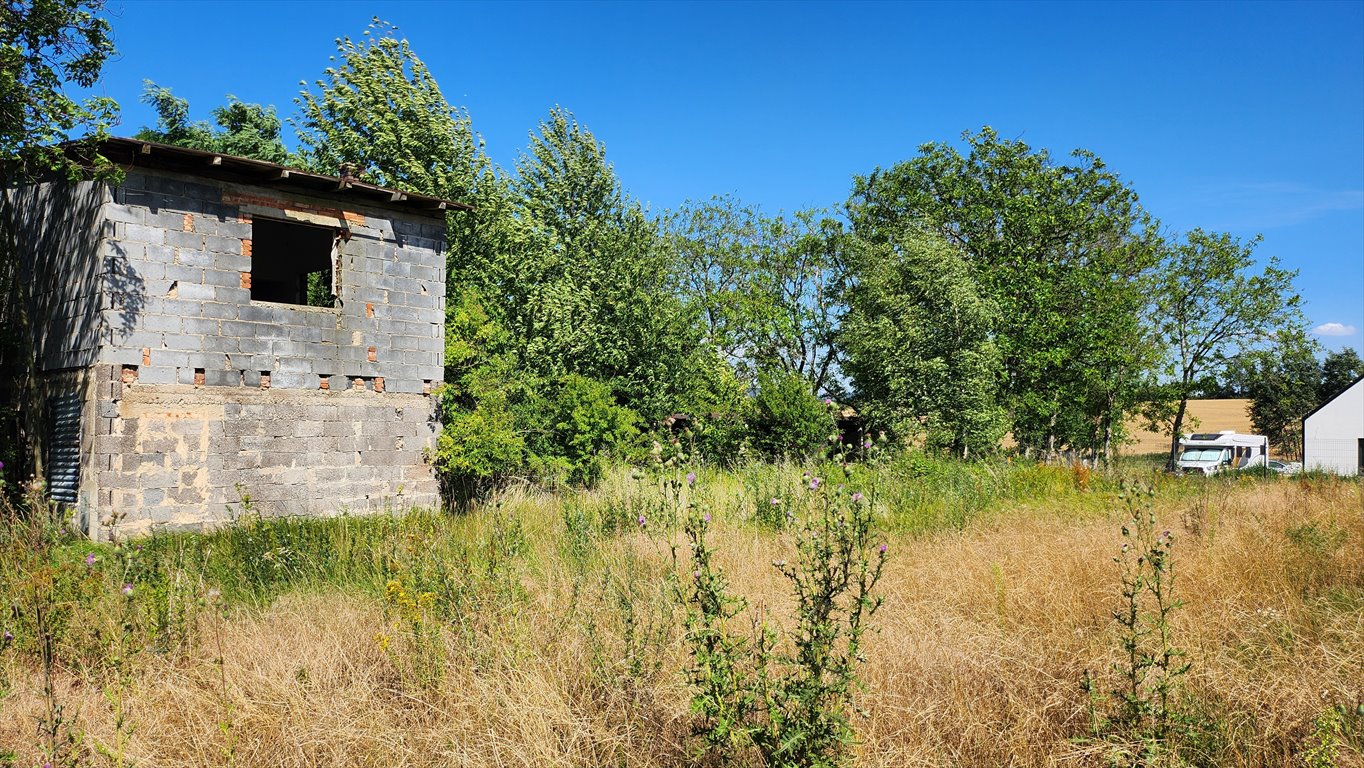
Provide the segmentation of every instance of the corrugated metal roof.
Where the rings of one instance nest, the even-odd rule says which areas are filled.
[[[474,210],[473,206],[456,201],[369,184],[356,179],[331,176],[294,169],[278,164],[249,158],[140,140],[114,137],[97,144],[99,153],[114,163],[123,166],[171,170],[192,175],[243,183],[295,190],[315,195],[359,197],[370,203],[416,210],[434,215],[443,215],[446,210]]]

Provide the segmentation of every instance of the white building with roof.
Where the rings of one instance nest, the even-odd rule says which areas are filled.
[[[1360,376],[1347,388],[1312,411],[1303,419],[1303,465],[1306,470],[1319,470],[1341,475],[1364,475],[1364,376]]]

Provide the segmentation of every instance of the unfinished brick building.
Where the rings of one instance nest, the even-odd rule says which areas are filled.
[[[112,519],[127,533],[219,523],[241,512],[244,494],[261,513],[323,515],[438,503],[438,484],[425,456],[437,431],[431,389],[442,379],[446,211],[460,204],[241,158],[116,138],[105,143],[101,151],[127,170],[122,183],[52,181],[8,190],[20,252],[26,258],[37,375],[45,407],[43,467],[52,497],[73,506],[84,529],[98,537]]]

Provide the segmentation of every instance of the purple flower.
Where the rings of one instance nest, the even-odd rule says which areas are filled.
[[[831,398],[826,398],[824,402],[827,406],[831,406],[835,403],[834,402]]]
[[[704,522],[709,523],[711,522],[711,516],[709,513],[705,513],[703,517]]]
[[[129,583],[125,583],[121,589],[122,594],[125,596],[130,596],[132,593],[134,588],[133,584]]]
[[[646,519],[644,515],[640,515],[637,520],[639,526],[643,528],[646,524]]]
[[[780,501],[777,497],[773,497],[770,502],[771,506],[775,507],[780,505]]]
[[[689,472],[685,478],[687,483],[689,487],[695,485],[696,479],[697,477],[695,472]]]
[[[809,485],[810,490],[816,490],[820,487],[821,482],[820,478],[815,477],[810,480]]]
[[[13,635],[10,631],[6,630],[3,634],[3,641],[7,644],[13,641]]]
[[[86,566],[93,566],[98,558],[92,553],[88,553],[85,559]]]
[[[887,544],[883,543],[878,548],[879,554],[885,554],[887,550]]]
[[[865,449],[869,449],[873,447],[873,443],[869,441],[865,441],[863,444],[863,448]]]
[[[857,503],[861,502],[865,496],[860,492],[854,492],[851,497],[852,502]]]
[[[5,466],[3,461],[0,461],[0,470],[3,470],[4,466]]]

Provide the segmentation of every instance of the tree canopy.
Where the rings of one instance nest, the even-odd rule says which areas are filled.
[[[97,82],[104,63],[115,51],[109,22],[101,16],[104,3],[100,0],[36,0],[0,3],[0,172],[7,178],[18,170],[21,161],[30,172],[56,168],[74,175],[87,169],[108,170],[108,162],[90,150],[82,162],[71,159],[61,145],[75,139],[101,139],[118,118],[117,104],[107,97],[93,97],[78,101],[65,91],[70,84],[89,89]]]

